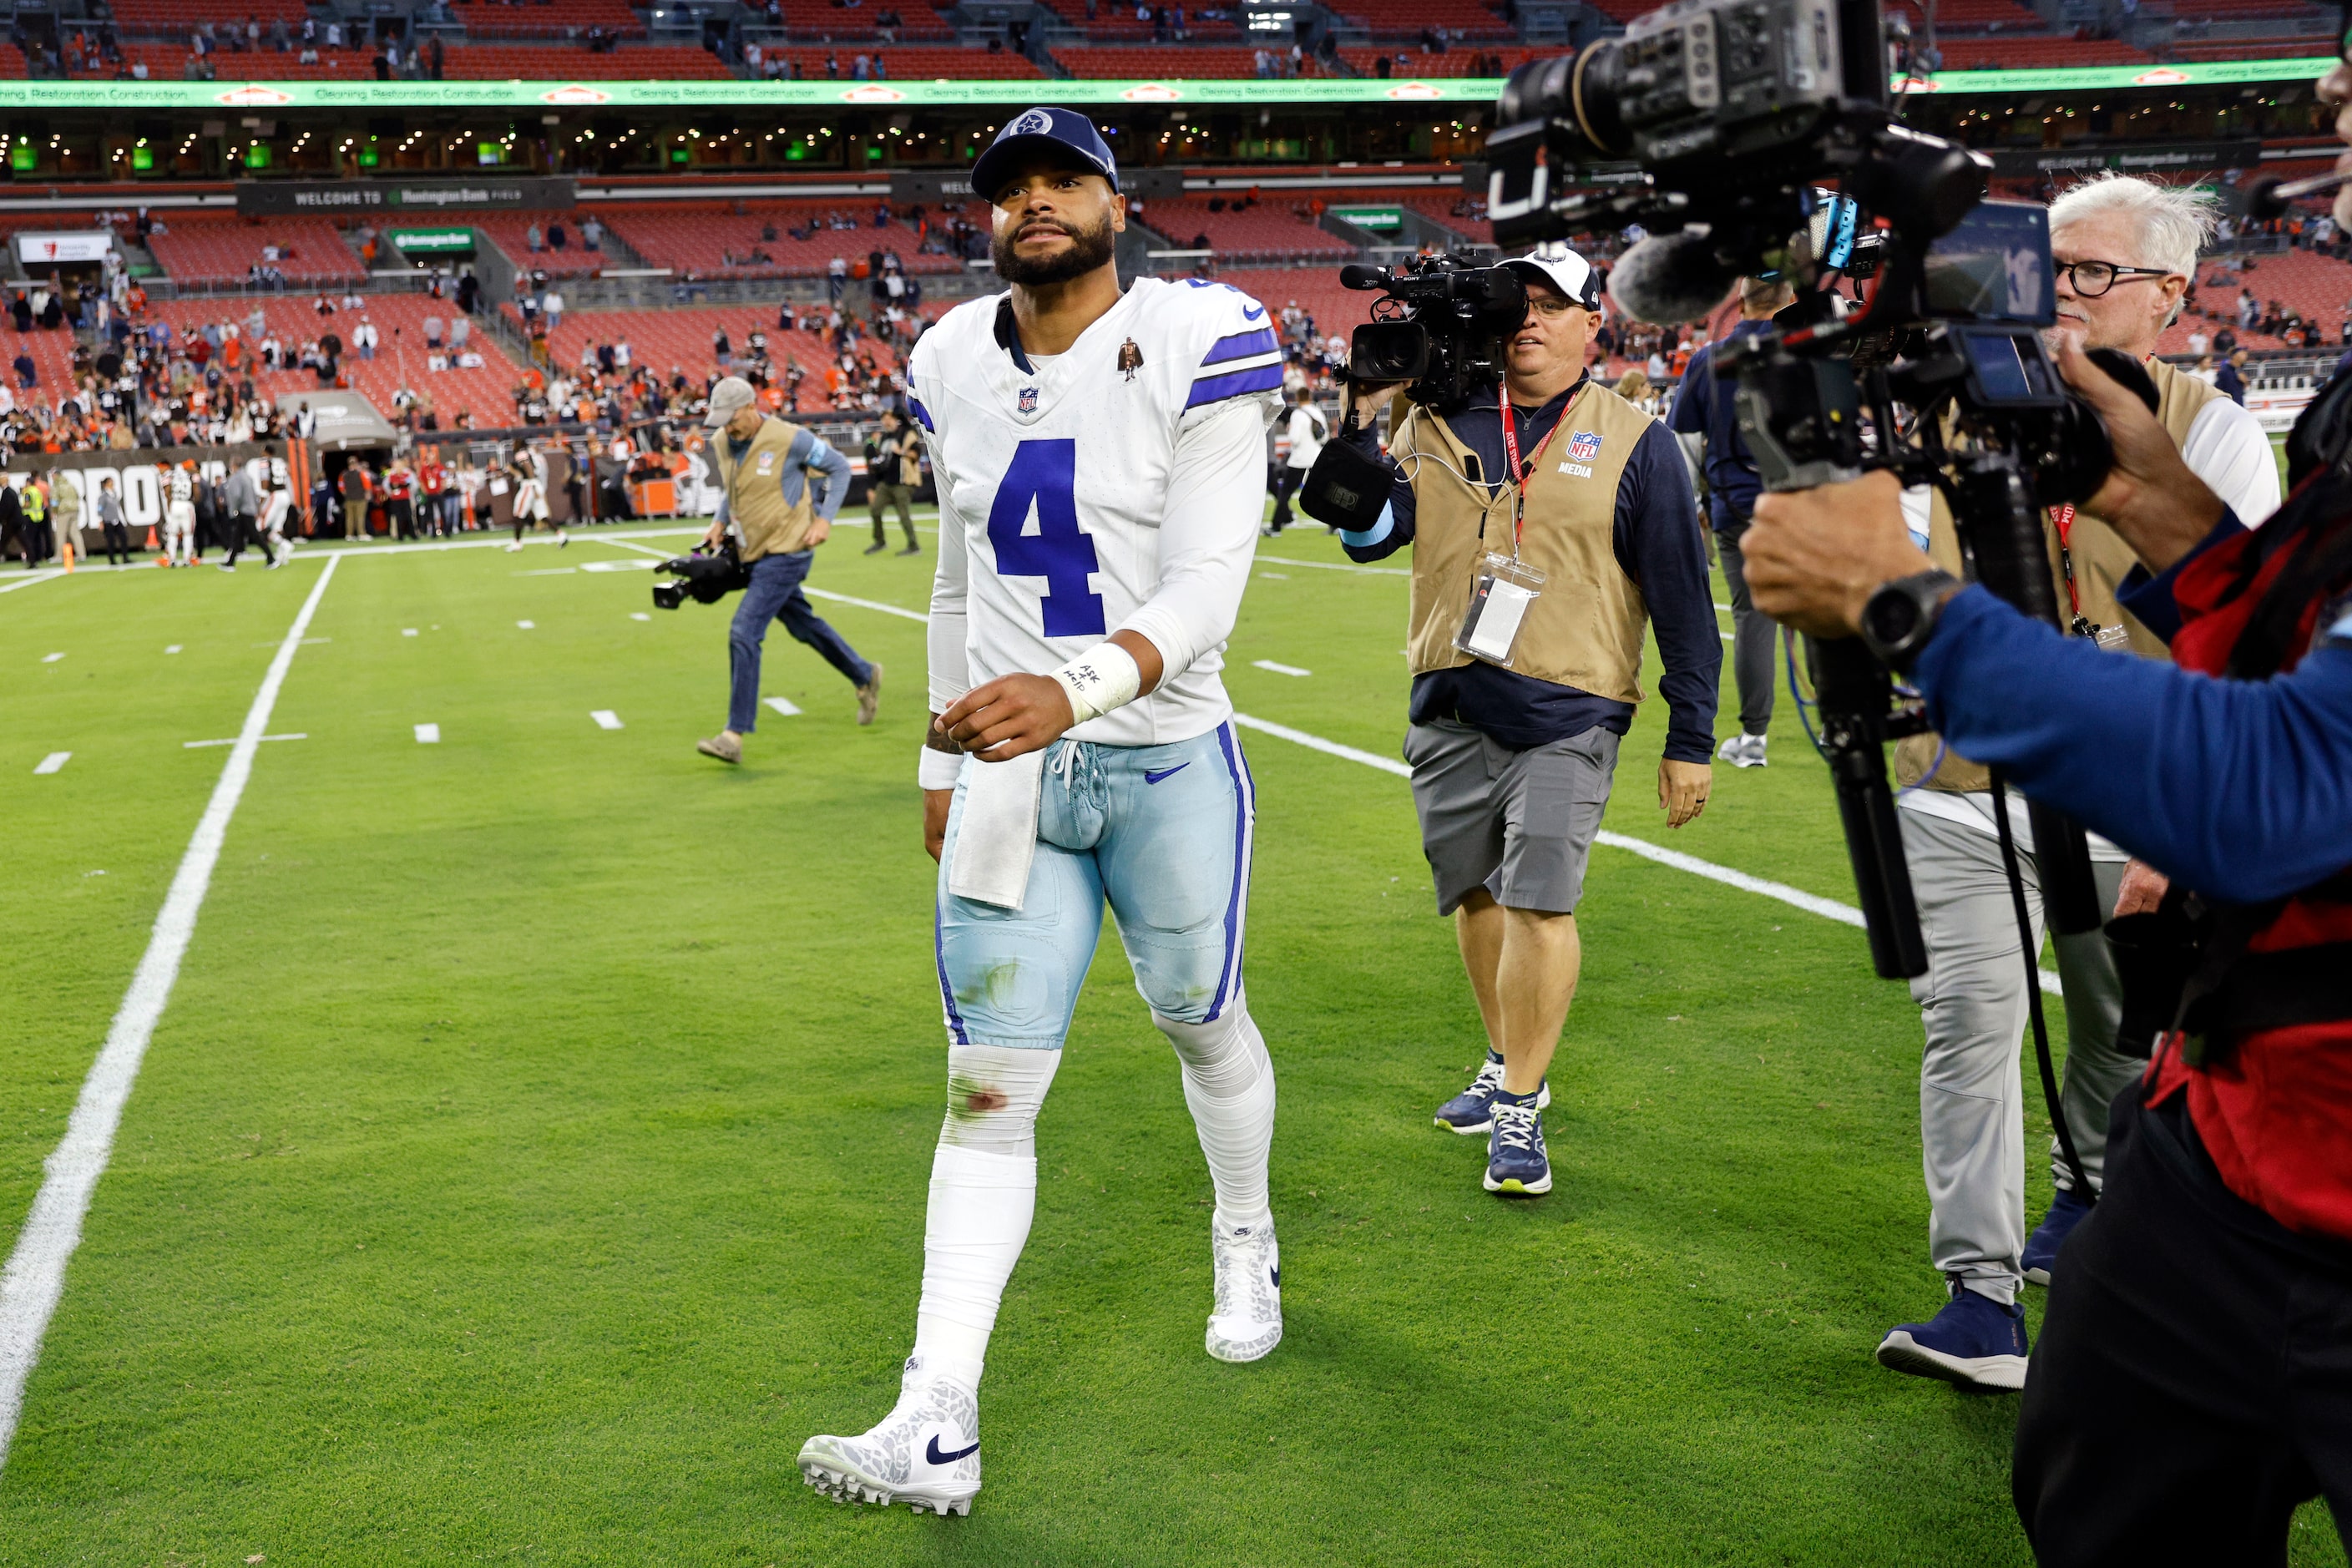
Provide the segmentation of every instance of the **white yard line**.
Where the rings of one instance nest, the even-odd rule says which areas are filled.
[[[1258,562],[1291,566],[1335,571],[1362,574],[1410,576],[1410,569],[1371,566],[1348,563],[1336,563],[1287,558],[1259,553],[1254,558]]]
[[[1307,678],[1312,676],[1311,670],[1269,659],[1259,659],[1252,661],[1253,668],[1285,676],[1296,678]]]
[[[220,739],[210,739],[184,742],[184,749],[195,749],[236,744],[241,736]],[[263,735],[257,738],[262,742],[278,742],[308,739],[307,731],[288,733]]]
[[[152,937],[80,1093],[63,1138],[45,1163],[45,1176],[5,1271],[0,1271],[0,1464],[4,1464],[21,1414],[25,1387],[61,1293],[68,1267],[148,1044],[173,991],[229,825],[251,773],[254,760],[291,663],[334,572],[335,559],[329,557],[288,633],[278,647],[154,923]]]
[[[780,697],[770,697],[763,700],[764,704],[782,716],[800,716],[803,710],[789,700]]]
[[[590,716],[592,720],[600,729],[607,731],[617,731],[624,728],[623,722],[614,710],[592,710]]]
[[[68,750],[48,753],[37,763],[33,771],[36,775],[52,775],[60,772],[72,754]]]
[[[846,604],[927,624],[928,614],[877,601],[808,587],[804,585],[802,591],[812,597]]]
[[[1864,925],[1860,910],[1776,881],[1763,879],[1622,834],[1604,830],[1597,835],[1597,842],[1740,890],[1773,899],[1817,916],[1858,929]],[[1356,749],[1300,731],[1237,712],[1234,715],[1234,723],[1330,755],[1410,779],[1411,768],[1402,761]],[[2041,972],[2041,988],[2054,994],[2061,991],[2057,976],[2045,970]]]
[[[0,584],[0,594],[5,594],[49,581],[66,574],[61,569],[52,569],[32,573]]]

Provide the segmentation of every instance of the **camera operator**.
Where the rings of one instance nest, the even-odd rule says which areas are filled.
[[[730,375],[716,383],[710,393],[703,428],[711,434],[710,455],[721,494],[716,515],[702,542],[709,550],[731,538],[750,579],[730,626],[730,694],[727,726],[716,736],[698,742],[698,752],[734,765],[741,761],[741,737],[755,728],[763,644],[770,621],[782,619],[793,638],[814,647],[856,688],[859,724],[871,724],[876,714],[882,667],[867,662],[811,607],[802,587],[812,565],[814,549],[824,542],[851,483],[849,460],[812,432],[763,414],[749,382]]]
[[[1724,742],[1715,755],[1738,767],[1765,767],[1768,731],[1774,706],[1777,627],[1751,605],[1742,570],[1738,542],[1762,484],[1754,458],[1738,430],[1735,382],[1712,375],[1713,345],[1704,345],[1692,355],[1668,423],[1706,480],[1708,514],[1731,599],[1734,624],[1733,668],[1739,697],[1740,733]],[[1733,338],[1767,331],[1774,314],[1794,302],[1794,288],[1778,278],[1743,278],[1739,283],[1740,320],[1730,331]]]
[[[2122,605],[2185,666],[2109,657],[1941,574],[1904,533],[1892,477],[1762,498],[1746,544],[1750,590],[1765,613],[1819,637],[1865,629],[1874,652],[1908,674],[1949,742],[2173,878],[2168,914],[2193,913],[2187,888],[2212,911],[2211,935],[2172,967],[2196,1007],[2160,1038],[2147,1072],[2115,1100],[2105,1192],[2063,1251],[2021,1413],[2012,1494],[2043,1564],[2146,1562],[2283,1563],[2293,1509],[2324,1489],[2352,1523],[2351,1392],[2339,1373],[2352,1291],[2352,984],[2345,868],[2352,863],[2352,482],[2338,465],[2352,448],[2352,384],[2315,400],[2290,440],[2295,498],[2255,534],[2185,464],[2168,430],[2067,342],[2057,350],[2063,374],[2094,402],[2113,436],[2117,463],[2091,504],[2146,566],[2120,585]],[[2326,78],[2325,95],[2340,108],[2352,92],[2352,65]]]
[[[1696,818],[1707,799],[1720,647],[1689,478],[1670,432],[1585,374],[1586,348],[1600,321],[1598,280],[1583,258],[1559,245],[1505,264],[1526,284],[1526,317],[1506,342],[1504,401],[1490,388],[1444,416],[1425,405],[1401,413],[1391,433],[1389,501],[1370,528],[1340,535],[1350,558],[1366,563],[1413,545],[1409,642],[1412,682],[1406,754],[1440,913],[1454,916],[1460,948],[1491,1046],[1471,1087],[1438,1110],[1437,1124],[1462,1133],[1489,1132],[1486,1190],[1517,1196],[1545,1193],[1551,1184],[1539,1114],[1549,1097],[1545,1077],[1576,987],[1581,952],[1573,913],[1635,703],[1645,620],[1655,625],[1670,718],[1657,791],[1670,827]],[[1501,663],[1475,657],[1456,646],[1488,552],[1507,552],[1543,575]],[[1376,409],[1394,385],[1357,385],[1340,439],[1377,461]]]
[[[2047,1216],[2027,1235],[2023,1191],[2025,1142],[2020,1056],[2030,1005],[1987,771],[1960,748],[1927,734],[1901,743],[1896,767],[1900,823],[1930,968],[1911,984],[1927,1034],[1920,1089],[1923,1152],[1930,1197],[1929,1257],[1947,1282],[1948,1299],[1931,1321],[1899,1324],[1885,1336],[1877,1356],[1893,1370],[2008,1391],[2022,1386],[2028,1346],[2018,1294],[2024,1280],[2047,1284],[2059,1247],[2089,1208],[2104,1170],[2107,1106],[2139,1065],[2116,1049],[2122,988],[2106,939],[2096,931],[2053,939],[2068,1026],[2062,1106],[2093,1194],[2078,1194],[2054,1138],[2050,1155],[2056,1193]],[[2251,525],[2278,505],[2276,469],[2267,438],[2253,418],[2206,384],[2153,357],[2159,334],[2178,314],[2212,213],[2209,195],[2128,176],[2109,176],[2074,186],[2050,207],[2058,336],[2082,348],[2116,348],[2142,362],[2159,393],[2158,420],[2189,468]],[[2117,602],[2117,588],[2136,563],[2131,549],[2093,508],[2055,507],[2044,526],[2060,607],[2099,648],[2163,659],[2166,645]],[[2153,909],[2164,880],[2104,839],[2091,840],[2092,864],[2104,913]],[[1928,522],[1929,553],[1943,570],[1958,573],[1961,555],[1949,512],[1937,496]],[[2025,812],[2014,805],[2010,814],[2037,931],[2042,889]]]
[[[899,555],[920,554],[910,509],[916,485],[919,483],[921,454],[919,435],[894,406],[881,410],[877,428],[865,438],[864,454],[866,468],[869,510],[875,540],[864,553],[871,555],[887,548],[886,508],[894,506],[907,542]]]

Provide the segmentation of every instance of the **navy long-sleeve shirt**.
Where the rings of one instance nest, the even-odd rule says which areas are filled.
[[[1613,514],[1612,552],[1619,565],[1642,589],[1664,668],[1658,688],[1670,710],[1664,758],[1698,763],[1710,761],[1722,652],[1694,496],[1679,449],[1665,426],[1653,422],[1636,443],[1621,479]],[[1633,706],[1477,660],[1461,668],[1426,672],[1414,679],[1409,706],[1413,722],[1450,718],[1473,726],[1507,747],[1525,751],[1600,727],[1622,736],[1630,728]],[[1366,563],[1382,559],[1413,542],[1417,511],[1412,482],[1389,460],[1393,478],[1388,508],[1371,529],[1340,535],[1349,558]],[[1508,472],[1498,401],[1490,394],[1446,419],[1447,426],[1477,456],[1483,476]],[[1522,457],[1542,442],[1586,383],[1582,380],[1538,409],[1517,408]],[[1367,455],[1381,458],[1375,432],[1366,428],[1343,436]]]
[[[1669,427],[1677,434],[1698,434],[1704,440],[1704,465],[1711,524],[1718,532],[1744,528],[1761,490],[1761,479],[1754,459],[1737,426],[1737,383],[1714,376],[1711,344],[1697,349],[1688,363],[1668,419]],[[1770,330],[1771,321],[1742,321],[1731,328],[1731,338],[1751,336]]]
[[[2021,614],[1977,585],[1952,597],[1913,672],[1934,725],[1957,752],[2005,770],[2016,784],[2210,898],[2255,903],[2305,888],[2352,863],[2352,615],[2341,602],[2324,617],[2311,651],[2291,673],[2263,682],[2220,679],[2157,661],[2118,658]],[[2168,640],[2181,620],[2171,590],[2183,562],[2154,579],[2137,574],[2120,593],[2125,608]],[[2198,553],[2240,530],[2227,515]]]

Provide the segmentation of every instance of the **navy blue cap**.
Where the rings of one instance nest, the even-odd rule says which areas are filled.
[[[1066,109],[1032,107],[1002,125],[990,147],[981,154],[972,170],[971,182],[974,194],[984,200],[992,200],[996,184],[1007,175],[1007,167],[1014,158],[1042,144],[1050,144],[1074,156],[1076,161],[1105,177],[1116,192],[1118,183],[1114,155],[1088,117]]]

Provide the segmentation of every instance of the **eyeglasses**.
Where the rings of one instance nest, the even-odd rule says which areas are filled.
[[[2056,274],[2067,279],[2074,293],[2084,298],[2103,297],[2119,280],[2141,278],[2160,278],[2171,275],[2168,268],[2121,266],[2099,260],[2086,260],[2070,263],[2056,263]]]

